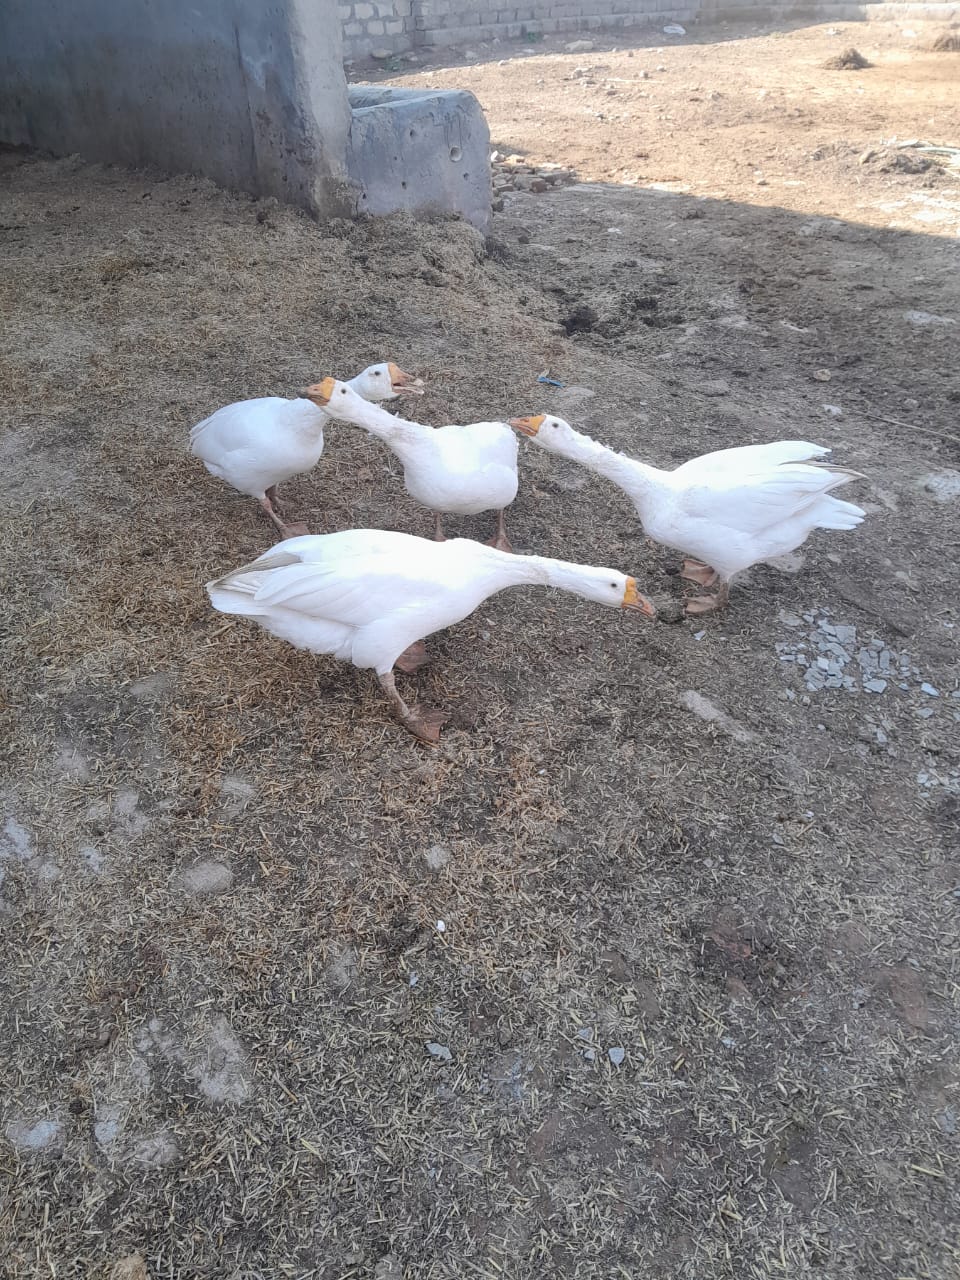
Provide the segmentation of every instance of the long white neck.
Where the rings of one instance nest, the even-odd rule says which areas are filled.
[[[591,585],[596,588],[597,583],[606,581],[609,576],[609,570],[533,555],[518,555],[484,547],[490,566],[490,581],[496,583],[491,593],[513,586],[528,585],[541,585],[563,590],[587,599],[597,599],[590,592]]]
[[[669,473],[619,453],[584,434],[571,430],[572,442],[564,439],[553,446],[551,451],[558,452],[594,472],[608,479],[626,492],[642,513],[644,505],[660,490]]]
[[[378,405],[351,397],[351,403],[343,408],[337,408],[337,416],[343,421],[362,427],[388,445],[404,463],[418,452],[423,443],[432,434],[433,429],[422,424],[411,422],[391,414]]]

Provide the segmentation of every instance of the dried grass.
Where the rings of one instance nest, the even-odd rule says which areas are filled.
[[[656,630],[535,592],[505,594],[429,644],[434,660],[409,687],[455,711],[441,750],[430,756],[399,731],[364,675],[292,650],[207,608],[202,582],[271,542],[254,505],[216,484],[185,455],[185,429],[213,406],[392,356],[429,380],[425,411],[435,423],[539,408],[544,366],[596,388],[587,427],[650,457],[716,445],[749,422],[715,416],[685,371],[640,372],[637,347],[571,344],[558,335],[554,270],[511,251],[492,263],[469,228],[395,221],[325,227],[184,181],[29,160],[5,180],[17,233],[2,288],[19,320],[3,366],[5,633],[4,809],[31,834],[26,853],[3,860],[0,1054],[7,1067],[3,1122],[46,1116],[63,1126],[55,1147],[38,1156],[4,1148],[0,1235],[8,1274],[108,1276],[114,1261],[139,1252],[157,1276],[367,1276],[386,1258],[417,1276],[944,1276],[949,1268],[956,1145],[938,1122],[954,1104],[956,1008],[949,833],[920,803],[911,777],[923,741],[952,751],[942,730],[897,712],[899,759],[871,757],[857,735],[865,710],[851,702],[806,708],[778,700],[784,679],[772,657],[776,609],[835,599],[828,562],[816,555],[801,581],[759,574],[727,619]],[[626,504],[606,487],[528,450],[512,532],[539,550],[625,565],[655,585],[669,559],[642,547]],[[290,487],[289,500],[307,521],[424,529],[429,521],[403,498],[394,463],[369,440],[333,429],[322,468]],[[756,735],[738,743],[682,710],[683,690],[702,687]],[[230,867],[233,888],[207,897],[183,892],[182,872],[207,859]],[[688,259],[669,305],[694,317],[707,311]],[[884,969],[915,963],[929,1021],[921,1033],[908,980],[885,988]],[[865,528],[857,563],[880,574],[886,526]],[[604,215],[587,202],[554,211],[556,236]],[[726,358],[748,360],[752,339],[725,331],[713,340]],[[893,444],[865,434],[856,445],[880,469]],[[647,330],[644,364],[674,341],[668,330]],[[585,289],[599,258],[564,276]],[[921,517],[902,516],[912,546],[921,543]],[[436,844],[450,854],[439,873],[423,857]],[[666,227],[637,223],[647,250]],[[426,1041],[449,1047],[449,1062],[425,1052]]]

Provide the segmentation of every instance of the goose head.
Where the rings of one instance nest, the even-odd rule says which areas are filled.
[[[639,592],[635,578],[616,571],[597,568],[583,569],[576,591],[584,598],[603,605],[641,614],[652,620],[657,617],[656,608],[648,598]]]
[[[322,380],[305,388],[300,392],[300,396],[311,401],[335,417],[338,409],[348,411],[362,409],[365,402],[363,397],[348,384],[331,377],[327,377]]]
[[[366,400],[374,403],[411,395],[418,396],[424,394],[423,380],[403,371],[393,362],[382,362],[368,367],[350,381],[349,385]]]
[[[549,451],[564,453],[576,448],[581,439],[568,422],[558,417],[543,414],[509,419],[509,425],[520,434],[535,441],[541,447]]]

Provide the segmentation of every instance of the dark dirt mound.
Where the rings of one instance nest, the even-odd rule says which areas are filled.
[[[851,47],[828,59],[822,64],[825,69],[848,70],[859,70],[869,68],[872,64],[857,50]]]
[[[943,51],[954,52],[960,52],[960,32],[944,32],[935,39],[931,46],[931,50],[939,52]]]

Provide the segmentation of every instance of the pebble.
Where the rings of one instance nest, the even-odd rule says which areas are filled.
[[[8,1123],[5,1130],[6,1136],[13,1147],[22,1152],[40,1151],[59,1143],[63,1135],[63,1125],[58,1121],[45,1119],[12,1121]]]
[[[433,872],[440,872],[451,860],[451,852],[442,845],[434,844],[422,854],[423,861],[429,870]]]
[[[181,877],[181,885],[187,892],[199,895],[214,894],[225,892],[232,887],[234,879],[233,872],[224,864],[213,861],[202,861],[187,869]]]
[[[425,1045],[427,1052],[432,1056],[442,1061],[452,1061],[452,1053],[448,1046],[432,1041],[428,1041]]]
[[[568,43],[565,47],[566,51],[570,53],[589,52],[593,50],[595,46],[593,40],[578,40]]]
[[[960,498],[960,472],[949,468],[925,475],[919,480],[920,487],[937,501],[948,503]]]
[[[109,1280],[150,1280],[150,1273],[142,1256],[138,1254],[130,1254],[117,1261],[110,1273]]]
[[[880,679],[874,679],[864,683],[863,690],[870,692],[879,694],[884,692],[887,687],[887,681]]]
[[[614,1066],[619,1067],[623,1062],[625,1058],[625,1050],[621,1047],[613,1047],[608,1049],[608,1056],[611,1062]]]
[[[954,319],[919,310],[909,310],[904,312],[904,318],[909,323],[918,327],[932,325],[942,326],[957,324]]]

